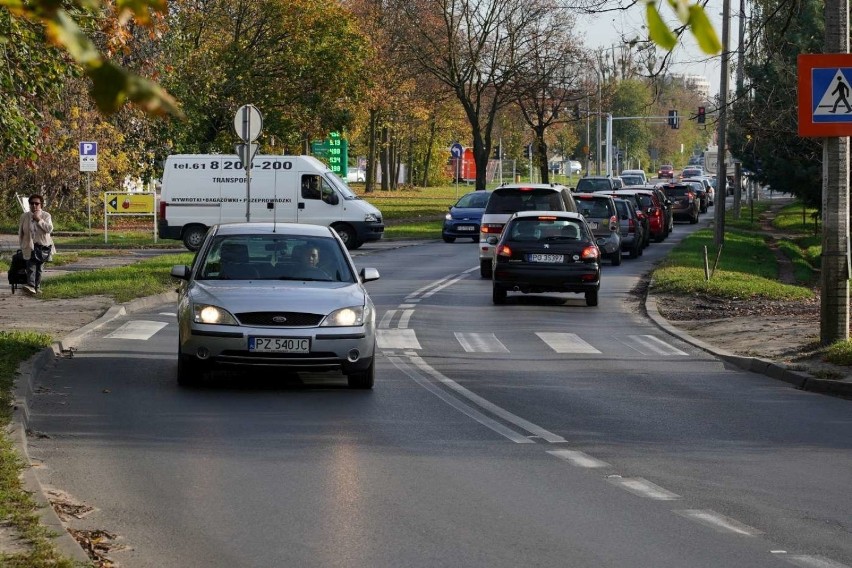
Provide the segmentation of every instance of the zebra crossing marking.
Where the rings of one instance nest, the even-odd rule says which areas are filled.
[[[552,349],[558,353],[587,354],[600,354],[601,352],[575,334],[571,333],[553,332],[536,332],[536,335]]]
[[[509,351],[497,338],[494,333],[459,332],[455,332],[456,339],[466,352],[493,353],[508,353]]]

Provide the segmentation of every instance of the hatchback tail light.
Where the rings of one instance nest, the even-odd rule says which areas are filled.
[[[509,246],[504,244],[505,245],[500,245],[497,250],[497,255],[500,256],[507,257],[511,257],[512,253],[512,252]]]
[[[587,246],[582,252],[580,257],[584,260],[592,260],[600,258],[600,252],[597,246]]]
[[[636,228],[635,225],[633,218],[629,218],[628,221],[628,233],[635,233]]]
[[[484,234],[495,235],[499,235],[502,231],[504,224],[488,223],[481,226],[480,232]]]

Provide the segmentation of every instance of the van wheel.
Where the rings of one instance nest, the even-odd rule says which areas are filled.
[[[612,252],[611,259],[611,264],[614,266],[618,266],[621,264],[622,260],[622,253],[620,249],[620,248],[613,253]]]
[[[207,228],[203,226],[194,225],[185,228],[183,234],[183,243],[187,249],[194,252],[199,249],[203,241],[207,231]]]
[[[491,260],[480,260],[480,272],[481,278],[492,278],[492,264]]]
[[[332,225],[332,227],[337,232],[347,249],[352,250],[356,249],[361,245],[358,242],[356,233],[349,225],[341,224]]]

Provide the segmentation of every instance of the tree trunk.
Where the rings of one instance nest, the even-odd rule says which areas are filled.
[[[433,148],[437,129],[435,117],[433,115],[430,120],[429,133],[429,137],[424,164],[424,168],[422,180],[422,187],[427,187]]]
[[[387,126],[382,126],[381,131],[381,136],[379,152],[379,156],[381,175],[381,191],[389,191],[389,134]]]
[[[375,189],[376,155],[376,126],[378,111],[371,108],[369,119],[368,150],[365,180],[365,193],[372,193]]]

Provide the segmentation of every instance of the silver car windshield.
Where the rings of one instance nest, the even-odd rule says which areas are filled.
[[[203,280],[293,280],[355,283],[356,278],[338,242],[331,238],[308,237],[298,235],[268,234],[264,235],[223,235],[215,239],[200,262],[197,278]]]

